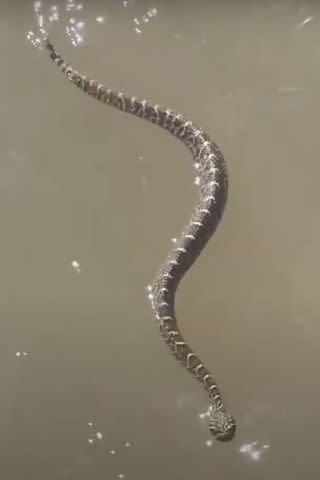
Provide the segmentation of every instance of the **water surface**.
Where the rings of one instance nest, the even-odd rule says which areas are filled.
[[[314,478],[319,468],[318,440],[320,305],[318,290],[320,225],[318,192],[320,100],[319,87],[319,9],[314,2],[156,2],[153,1],[59,2],[54,10],[52,2],[2,2],[0,10],[2,57],[1,81],[0,244],[1,271],[0,275],[1,329],[0,368],[1,474],[6,480],[97,479],[161,479],[184,480],[220,478],[226,480]],[[236,439],[225,445],[211,440],[204,415],[209,399],[198,384],[170,356],[157,331],[145,290],[166,254],[172,239],[180,232],[197,199],[192,162],[184,146],[157,127],[99,104],[68,84],[43,51],[33,46],[42,19],[59,51],[79,70],[117,89],[181,111],[209,132],[225,153],[230,175],[230,193],[227,208],[218,232],[183,283],[177,299],[177,312],[183,334],[208,367],[214,370],[228,408],[237,417]]]

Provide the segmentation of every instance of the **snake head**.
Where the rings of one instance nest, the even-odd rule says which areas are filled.
[[[234,418],[230,415],[222,411],[212,411],[210,418],[209,429],[211,434],[215,436],[217,440],[224,442],[232,439],[235,433],[236,426]]]

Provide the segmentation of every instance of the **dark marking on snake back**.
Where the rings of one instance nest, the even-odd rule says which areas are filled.
[[[198,172],[197,182],[200,193],[200,200],[193,212],[190,220],[175,242],[174,246],[150,288],[149,296],[154,314],[158,322],[161,335],[175,357],[203,386],[207,392],[211,401],[209,430],[219,441],[229,441],[235,434],[235,421],[233,417],[226,413],[222,398],[213,376],[202,363],[198,356],[192,351],[182,336],[178,328],[174,307],[176,290],[181,279],[195,261],[216,229],[223,213],[227,197],[228,185],[228,180],[225,162],[221,150],[209,137],[206,133],[181,115],[152,104],[145,100],[140,101],[133,97],[128,97],[121,93],[117,93],[101,84],[82,75],[65,62],[55,50],[48,37],[43,40],[51,58],[70,81],[86,93],[100,101],[121,110],[135,115],[158,125],[168,131],[183,142],[192,154],[194,165]]]

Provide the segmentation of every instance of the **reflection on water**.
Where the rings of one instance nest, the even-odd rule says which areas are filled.
[[[313,20],[313,17],[311,16],[309,16],[297,24],[297,29],[303,28],[304,27]]]
[[[65,29],[67,35],[74,46],[78,45],[84,41],[84,32],[85,22],[83,14],[84,7],[84,3],[66,0],[62,6],[54,4],[47,4],[47,2],[39,1],[34,2],[33,7],[36,21],[39,28],[46,30],[51,23],[60,22],[66,22]],[[104,20],[103,17],[97,17],[97,22],[101,24]],[[29,32],[28,37],[32,36],[32,32]]]
[[[151,20],[156,17],[158,12],[156,8],[151,8],[151,9],[147,11],[147,13],[142,15],[140,18],[134,17],[133,21],[135,25],[134,30],[137,34],[141,34],[143,32],[144,24],[146,24]]]
[[[74,260],[72,262],[72,266],[74,269],[76,273],[77,271],[78,275],[81,271],[80,268],[80,265],[78,261]]]
[[[42,29],[47,30],[49,25],[55,22],[66,22],[65,28],[67,36],[70,38],[72,44],[76,46],[82,43],[85,38],[85,28],[86,24],[84,3],[66,0],[63,5],[49,4],[47,2],[37,1],[34,2],[33,7],[36,21],[39,28]],[[155,19],[158,14],[157,8],[153,7],[138,16],[134,16],[129,19],[133,25],[133,29],[136,34],[141,34],[149,22]],[[97,23],[104,24],[106,18],[102,15],[98,15],[95,19]],[[127,1],[123,1],[123,7],[128,7],[129,6]],[[36,47],[38,39],[32,42]],[[28,36],[31,40],[32,32],[29,32]],[[133,9],[132,15],[134,15],[134,11]]]
[[[240,452],[246,455],[250,458],[256,461],[260,459],[261,455],[264,450],[269,449],[270,445],[266,444],[262,445],[259,449],[258,447],[258,443],[259,442],[255,441],[254,442],[245,444],[242,445],[239,449]]]
[[[88,444],[92,446],[98,442],[102,448],[106,455],[110,455],[115,457],[121,454],[123,450],[131,448],[131,443],[128,441],[119,445],[115,448],[111,448],[107,441],[105,441],[103,433],[99,431],[95,431],[93,422],[88,422],[89,429],[89,433]],[[131,477],[122,473],[117,473],[117,478],[122,479],[129,478]],[[122,461],[119,462],[122,463]]]

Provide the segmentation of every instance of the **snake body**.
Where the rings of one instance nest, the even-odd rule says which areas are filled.
[[[220,441],[228,441],[235,435],[235,419],[226,412],[220,392],[212,375],[202,363],[199,358],[186,343],[178,328],[174,307],[176,290],[181,279],[197,258],[216,229],[224,210],[227,197],[228,185],[228,179],[225,162],[221,151],[217,145],[211,141],[207,134],[181,115],[152,104],[145,100],[141,101],[116,92],[93,80],[89,80],[74,69],[58,54],[46,35],[43,42],[51,58],[70,81],[90,96],[100,101],[123,111],[131,113],[163,128],[182,141],[192,154],[194,165],[198,172],[197,182],[200,192],[200,201],[194,210],[190,220],[175,243],[166,261],[158,273],[153,283],[149,288],[149,296],[154,314],[158,323],[161,335],[175,357],[203,386],[207,392],[211,401],[209,427],[210,432]]]

